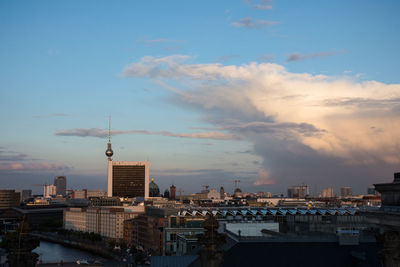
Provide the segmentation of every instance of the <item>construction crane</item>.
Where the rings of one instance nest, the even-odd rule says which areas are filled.
[[[177,192],[179,192],[180,200],[181,202],[182,200],[182,192],[184,192],[184,190],[182,189],[178,189]]]
[[[235,190],[237,187],[238,189],[238,185],[241,181],[237,179],[233,180],[229,180],[234,183]]]
[[[183,193],[184,191],[185,190],[181,189],[176,190],[180,193],[180,197],[182,195],[182,191]]]

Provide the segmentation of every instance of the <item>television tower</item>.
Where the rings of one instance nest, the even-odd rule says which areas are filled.
[[[111,147],[111,143],[110,139],[111,133],[111,117],[109,117],[109,133],[108,137],[107,149],[105,153],[108,158],[109,161],[113,160],[111,158],[113,155],[113,151]]]
[[[108,158],[107,181],[107,195],[108,197],[112,197],[112,161],[113,151],[111,147],[111,115],[109,118],[109,133],[108,137],[107,149],[105,153]]]

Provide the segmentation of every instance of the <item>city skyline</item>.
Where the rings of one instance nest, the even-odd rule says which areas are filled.
[[[318,189],[352,187],[355,193],[365,193],[370,184],[387,182],[393,173],[399,171],[400,96],[398,36],[400,3],[396,1],[336,1],[331,3],[316,1],[249,1],[207,1],[184,3],[173,1],[136,2],[80,1],[2,1],[0,5],[1,35],[0,98],[2,130],[0,134],[0,181],[5,188],[29,189],[31,184],[51,183],[54,176],[67,175],[68,188],[107,189],[107,160],[104,154],[108,137],[108,117],[112,116],[111,135],[115,161],[150,161],[150,172],[162,192],[172,184],[188,193],[199,192],[202,185],[233,191],[233,179],[240,179],[243,192],[269,191],[275,193],[286,192],[287,187],[305,183]]]

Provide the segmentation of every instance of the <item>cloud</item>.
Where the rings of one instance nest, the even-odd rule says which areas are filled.
[[[0,150],[0,171],[12,171],[10,172],[19,171],[23,172],[28,171],[59,171],[57,170],[67,171],[71,169],[64,164],[44,162],[38,162],[38,159],[30,158],[27,154],[21,153],[14,151],[4,151]]]
[[[264,181],[265,177],[279,184],[290,184],[304,182],[326,186],[338,185],[363,186],[379,181],[378,178],[388,176],[400,162],[400,141],[397,137],[400,133],[400,84],[387,84],[375,81],[357,81],[357,77],[340,77],[290,72],[279,64],[252,62],[240,65],[202,64],[190,64],[191,58],[183,55],[177,55],[162,58],[146,57],[124,68],[124,76],[155,78],[158,84],[171,91],[173,103],[185,108],[196,109],[202,114],[205,121],[213,126],[209,130],[225,131],[253,144],[255,153],[263,159],[257,181]]]
[[[224,170],[220,169],[182,169],[176,168],[174,169],[156,169],[152,171],[152,172],[156,174],[173,175],[179,176],[192,175],[200,175],[207,174],[207,175],[211,173],[216,174],[224,172]]]
[[[51,56],[60,54],[60,51],[56,49],[48,49],[47,54]]]
[[[261,122],[255,121],[253,122],[245,123],[228,126],[223,126],[218,129],[225,130],[229,130],[235,132],[250,132],[258,134],[269,134],[267,135],[276,134],[282,136],[286,134],[292,135],[293,133],[305,136],[311,136],[316,134],[320,134],[327,131],[314,127],[316,126],[306,123],[295,123],[287,122],[283,123],[269,122]]]
[[[294,53],[285,55],[287,56],[286,62],[302,61],[308,59],[312,58],[325,57],[332,56],[343,53],[344,52],[330,51],[324,51],[326,52],[307,53],[308,54]]]
[[[238,21],[232,23],[231,25],[235,27],[242,28],[252,29],[253,28],[260,28],[267,27],[278,24],[278,22],[259,19],[260,20],[253,21],[251,17],[246,17],[244,18],[243,18]]]
[[[262,0],[255,4],[253,4],[250,6],[254,9],[261,10],[270,10],[272,9],[271,0]],[[247,1],[243,1],[247,4],[251,4],[251,1],[249,0],[245,0]]]
[[[233,179],[240,179],[240,186],[243,191],[248,191],[254,182],[249,181],[248,177],[256,176],[257,172],[250,172],[246,171],[240,172],[233,172],[222,169],[169,169],[157,168],[151,170],[151,175],[154,175],[155,182],[159,185],[160,189],[165,188],[169,188],[170,185],[174,184],[177,188],[182,188],[185,190],[184,194],[199,192],[204,185],[208,185],[212,188],[219,190],[220,186],[224,187],[226,192],[233,193],[234,189],[233,184]]]
[[[67,171],[71,169],[67,166],[63,164],[55,163],[41,162],[43,163],[0,163],[0,170],[3,171]]]
[[[19,151],[8,150],[4,150],[7,148],[3,147],[0,147],[0,163],[1,161],[6,162],[11,162],[32,161],[36,161],[39,159],[32,158],[27,155],[28,154],[17,152]]]
[[[72,114],[62,113],[56,113],[52,114],[48,114],[38,115],[32,116],[32,118],[40,119],[41,118],[58,117],[67,117],[72,116]]]
[[[147,39],[143,40],[143,39],[139,41],[138,39],[138,42],[151,43],[163,43],[170,42],[173,40],[169,40],[164,38],[160,38],[156,39]]]
[[[226,55],[224,56],[220,56],[216,58],[216,61],[221,62],[225,62],[235,58],[241,57],[238,55]]]
[[[175,52],[181,49],[183,47],[181,46],[177,45],[179,46],[166,46],[162,49],[169,52]]]
[[[2,154],[0,150],[0,162],[1,161],[21,161],[26,159],[28,155],[20,153],[16,155],[1,155]]]
[[[142,38],[140,39],[139,39],[135,42],[142,43],[143,43],[147,45],[161,44],[168,43],[177,43],[182,41],[170,39],[165,38],[147,39]]]
[[[264,4],[256,4],[252,6],[254,9],[263,10],[270,10],[272,9],[272,5]]]
[[[166,131],[156,131],[136,130],[122,131],[115,130],[111,131],[112,136],[113,135],[138,134],[151,135],[158,135],[170,137],[189,138],[207,139],[222,140],[237,140],[239,137],[221,132],[212,131],[210,132],[184,133],[174,133]],[[56,132],[55,135],[60,136],[68,136],[89,137],[93,137],[104,138],[108,136],[108,131],[102,129],[96,128],[91,128],[87,129],[81,128],[75,128],[77,129],[64,130]]]
[[[266,185],[274,184],[277,182],[271,178],[269,174],[265,169],[261,168],[260,167],[256,181],[254,183],[255,186]]]
[[[275,58],[275,56],[271,54],[263,54],[265,55],[260,55],[257,59],[257,61],[266,62],[270,62],[274,60]]]

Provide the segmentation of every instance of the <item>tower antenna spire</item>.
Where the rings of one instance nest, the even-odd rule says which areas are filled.
[[[112,143],[110,142],[111,130],[111,116],[109,116],[109,141],[107,142]]]

